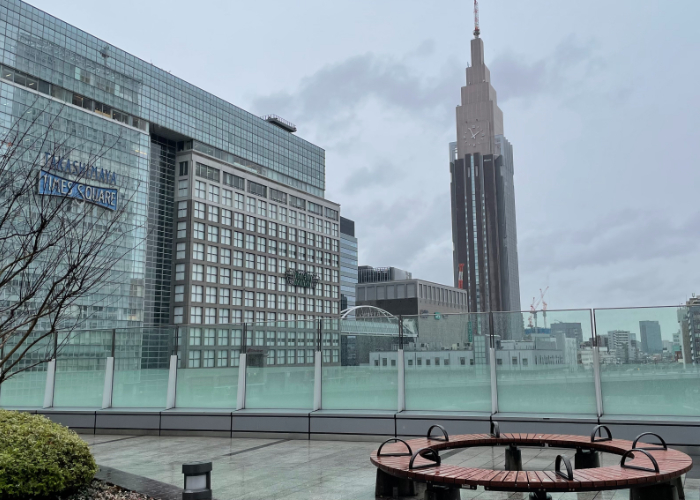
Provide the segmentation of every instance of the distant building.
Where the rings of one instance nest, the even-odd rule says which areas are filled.
[[[358,281],[358,241],[355,235],[355,222],[340,216],[340,281],[341,303],[341,311],[349,308],[355,306],[355,298],[356,294],[355,287]]]
[[[551,330],[551,334],[555,336],[562,333],[567,337],[565,338],[575,339],[579,346],[583,341],[583,334],[582,327],[581,323],[554,323],[550,324]]]
[[[640,328],[641,346],[641,351],[650,354],[661,354],[663,351],[663,345],[661,335],[660,325],[658,321],[639,321]]]
[[[617,359],[619,363],[624,364],[636,361],[638,349],[636,337],[636,334],[628,331],[618,330],[608,331],[607,338],[607,345],[608,349]]]
[[[357,305],[371,305],[385,310],[395,315],[430,315],[452,313],[467,313],[467,298],[465,290],[417,279],[409,279],[394,281],[390,280],[375,282],[362,282],[361,278],[356,288],[357,293],[356,300]]]
[[[360,266],[358,269],[358,283],[371,283],[395,281],[408,280],[412,279],[412,274],[410,272],[393,267],[379,267],[375,268],[371,266]]]
[[[680,335],[683,364],[700,364],[700,297],[693,297],[686,302],[686,308],[679,308],[678,318],[681,328],[681,337]]]

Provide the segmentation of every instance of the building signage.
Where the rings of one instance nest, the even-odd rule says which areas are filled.
[[[72,181],[55,175],[41,169],[39,178],[38,193],[42,195],[57,196],[72,198],[94,204],[113,211],[117,210],[118,193],[116,189],[103,188]]]
[[[315,274],[302,271],[298,271],[293,269],[288,269],[285,274],[287,284],[291,286],[295,286],[305,288],[314,288],[319,282],[319,277]]]
[[[114,185],[117,185],[117,177],[116,173],[96,167],[97,166],[75,161],[71,162],[69,158],[64,158],[53,156],[49,152],[45,152],[46,158],[46,164],[47,170],[55,171],[82,177],[84,179],[90,179]]]

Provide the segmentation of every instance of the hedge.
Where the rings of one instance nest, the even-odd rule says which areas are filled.
[[[49,497],[78,488],[90,482],[97,470],[97,466],[87,444],[74,432],[63,426],[52,422],[43,416],[0,409],[0,499],[15,499],[37,497]]]

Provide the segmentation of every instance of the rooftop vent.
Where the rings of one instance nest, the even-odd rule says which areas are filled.
[[[279,127],[289,132],[296,132],[298,128],[294,124],[284,119],[277,115],[272,114],[262,116],[262,119]]]

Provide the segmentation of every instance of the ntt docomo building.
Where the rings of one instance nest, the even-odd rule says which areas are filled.
[[[340,301],[339,286],[339,205],[325,199],[325,150],[299,137],[295,125],[275,115],[258,117],[26,3],[14,0],[0,0],[0,76],[2,125],[6,131],[32,109],[41,109],[50,124],[61,129],[65,138],[63,151],[47,151],[36,174],[38,194],[74,198],[102,210],[126,210],[127,221],[142,234],[113,243],[124,246],[118,267],[120,280],[110,285],[107,302],[102,294],[82,300],[90,329],[154,325],[211,325],[328,318],[338,318]]]

